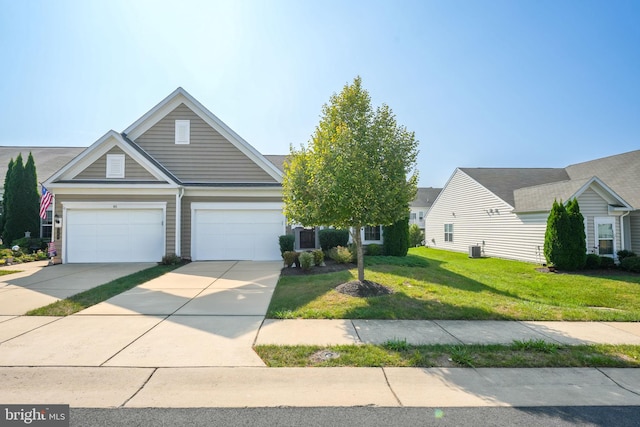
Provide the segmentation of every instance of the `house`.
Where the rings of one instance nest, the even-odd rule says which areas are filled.
[[[55,196],[53,212],[55,226],[53,234],[59,261],[66,263],[160,261],[164,255],[173,254],[194,260],[280,260],[278,236],[285,233],[285,219],[282,212],[282,172],[262,155],[183,89],[179,88],[122,132],[109,131],[52,175],[44,184]]]
[[[416,197],[410,204],[410,215],[409,224],[417,224],[424,234],[425,228],[425,217],[430,208],[442,189],[441,188],[425,187],[418,187]]]
[[[545,262],[543,250],[547,218],[554,200],[566,202],[577,197],[584,218],[588,252],[615,258],[618,251],[623,249],[640,251],[640,158],[640,150],[630,152],[572,165],[565,168],[457,168],[452,175],[426,215],[425,241],[428,246],[457,251],[467,252],[470,246],[480,246],[483,255],[540,263]]]

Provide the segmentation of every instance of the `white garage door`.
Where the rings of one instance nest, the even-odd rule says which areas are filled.
[[[68,209],[66,217],[66,263],[112,262],[157,262],[161,260],[165,250],[164,227],[164,210],[158,209]]]
[[[251,207],[239,208],[235,205],[227,206],[223,204],[216,204],[217,208],[212,208],[212,204],[201,204],[193,203],[192,208],[192,260],[277,260],[281,259],[279,248],[278,237],[284,233],[284,216],[280,205],[275,203],[276,209],[268,209],[272,204],[260,205],[251,203]]]

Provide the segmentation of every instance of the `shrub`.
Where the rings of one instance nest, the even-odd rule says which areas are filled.
[[[182,263],[182,259],[179,257],[174,253],[163,256],[161,262],[162,265],[178,265]]]
[[[36,256],[37,260],[44,260],[48,259],[48,257],[47,253],[41,250],[39,250],[36,252]]]
[[[423,232],[417,224],[411,224],[409,227],[409,243],[411,247],[423,246],[424,237]]]
[[[282,255],[286,252],[290,251],[294,251],[294,247],[295,237],[294,235],[282,235],[280,236],[279,237],[279,243],[281,255]]]
[[[291,267],[295,262],[297,266],[298,265],[299,253],[294,251],[287,251],[283,253],[284,265],[287,267]]]
[[[621,263],[625,258],[631,257],[635,257],[638,256],[633,252],[628,250],[621,250],[617,252],[618,259]]]
[[[575,199],[568,202],[567,208],[560,202],[554,201],[551,211],[547,220],[544,245],[544,253],[547,263],[563,270],[574,270],[582,268],[585,264],[586,260],[586,248],[583,217],[580,212],[577,200]]]
[[[384,253],[388,256],[406,256],[409,248],[409,232],[408,217],[406,217],[389,226],[384,226],[383,231],[384,240],[383,243]]]
[[[319,231],[319,240],[322,250],[327,251],[338,246],[346,247],[348,243],[349,238],[349,234],[348,230],[338,229],[324,229]]]
[[[345,264],[351,262],[352,258],[352,254],[350,250],[343,246],[338,246],[331,249],[329,253],[330,258],[340,264]]]
[[[321,266],[324,261],[324,253],[322,250],[318,249],[317,249],[313,251],[312,252],[314,259],[314,264],[317,266]]]
[[[600,267],[604,269],[608,269],[616,267],[615,266],[615,262],[613,258],[608,257],[604,256],[600,256]]]
[[[626,256],[620,263],[620,268],[627,271],[638,273],[640,273],[640,257],[634,256]]]
[[[314,257],[312,253],[310,252],[304,252],[299,254],[299,259],[301,267],[304,271],[308,271],[312,268],[314,261]]]
[[[587,269],[596,269],[600,268],[600,262],[601,264],[600,258],[601,257],[596,254],[588,254],[586,258],[585,267]]]
[[[366,248],[366,255],[373,256],[377,256],[382,255],[382,246],[378,244],[368,244]]]

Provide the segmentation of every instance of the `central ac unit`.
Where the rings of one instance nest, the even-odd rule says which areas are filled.
[[[472,258],[481,258],[481,247],[476,245],[474,246],[469,246],[469,257]]]

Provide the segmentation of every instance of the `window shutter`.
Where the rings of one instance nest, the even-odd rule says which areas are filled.
[[[190,144],[190,120],[175,120],[175,144]]]

